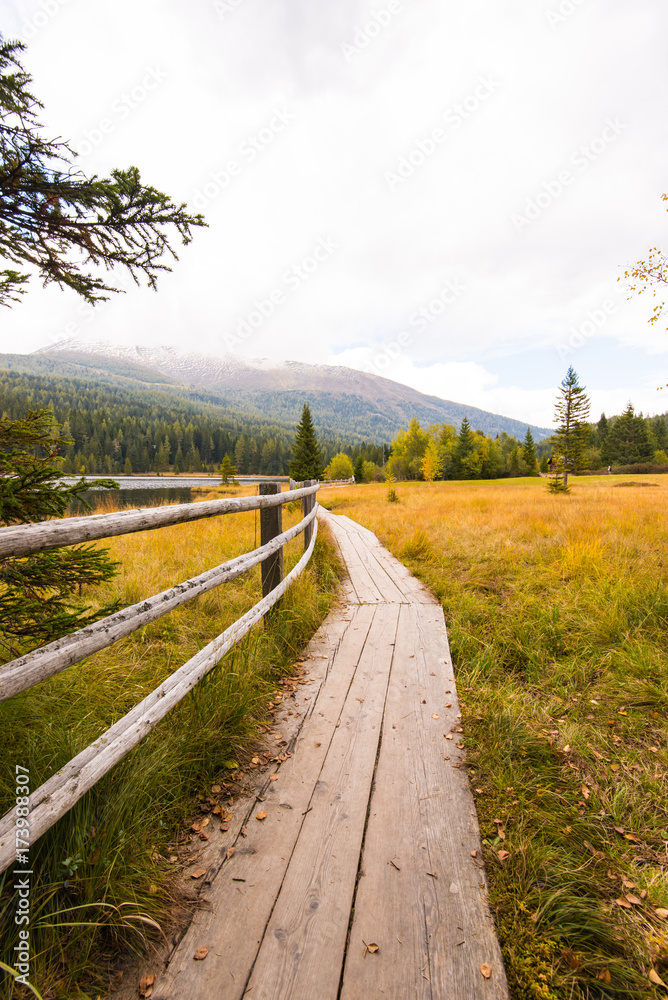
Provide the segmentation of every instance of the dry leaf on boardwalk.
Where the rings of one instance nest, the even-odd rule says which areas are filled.
[[[491,966],[487,963],[483,963],[480,968],[481,973],[485,979],[490,979],[492,972]]]
[[[266,810],[260,810],[256,816],[256,819],[260,821],[264,820],[267,816],[267,814]]]
[[[205,875],[207,870],[206,868],[196,868],[189,876],[194,879],[198,879]]]
[[[149,998],[153,991],[153,985],[155,982],[156,974],[152,974],[144,977],[140,980],[139,989],[140,996],[144,998]]]
[[[205,959],[209,952],[210,948],[206,946],[202,946],[197,949],[193,956],[193,960],[201,960]]]
[[[369,944],[363,941],[364,947],[363,957],[366,957],[366,953],[374,954],[379,951],[379,945],[373,942]]]

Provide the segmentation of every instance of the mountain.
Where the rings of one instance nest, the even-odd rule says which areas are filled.
[[[329,435],[380,442],[391,440],[414,416],[424,425],[444,422],[459,426],[465,416],[473,428],[492,436],[504,432],[522,439],[528,424],[481,409],[423,393],[383,377],[340,366],[314,365],[296,361],[273,362],[265,359],[250,360],[229,354],[220,357],[180,352],[170,347],[129,347],[72,338],[29,355],[4,355],[4,366],[23,372],[66,376],[119,385],[185,392],[191,401],[219,402],[244,414],[294,425],[298,421],[304,401],[310,404],[316,428]],[[552,429],[531,426],[536,441],[552,435]]]

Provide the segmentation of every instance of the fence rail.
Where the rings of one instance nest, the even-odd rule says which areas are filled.
[[[85,541],[247,510],[277,513],[273,520],[261,517],[261,547],[189,580],[37,650],[0,668],[0,702],[55,674],[96,651],[106,647],[176,607],[242,574],[258,563],[262,564],[263,596],[259,602],[175,672],[115,724],[31,794],[30,825],[31,843],[42,835],[157,725],[160,721],[280,599],[305,568],[313,552],[317,533],[317,482],[282,494],[278,484],[261,484],[261,496],[176,505],[166,508],[131,511],[0,529],[0,555],[22,555],[78,541]],[[0,820],[0,873],[15,861],[15,818],[13,809]],[[304,554],[291,572],[282,580],[282,546],[304,531]],[[280,531],[282,505],[301,498],[303,519],[285,532]],[[84,522],[95,521],[92,531],[84,531]],[[33,548],[37,537],[44,543]]]

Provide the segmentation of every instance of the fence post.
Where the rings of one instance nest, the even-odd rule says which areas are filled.
[[[302,498],[302,517],[305,517],[313,508],[315,504],[315,493]],[[304,530],[304,551],[306,551],[311,541],[313,530],[313,523],[311,522]],[[316,484],[318,480],[308,480],[300,484],[304,487],[312,486]]]
[[[264,598],[281,583],[283,578],[283,548],[277,552],[261,562],[262,592]],[[261,546],[265,544],[282,532],[282,505],[260,509]],[[262,483],[259,487],[259,496],[274,495],[280,492],[280,484],[274,483]]]

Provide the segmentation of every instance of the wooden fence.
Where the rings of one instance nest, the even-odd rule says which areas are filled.
[[[22,556],[62,546],[243,511],[260,510],[261,540],[260,547],[60,639],[0,667],[0,703],[128,635],[179,606],[235,578],[260,562],[263,597],[256,605],[177,670],[114,725],[30,795],[30,840],[32,844],[156,726],[159,722],[279,600],[309,562],[315,544],[318,483],[310,481],[282,494],[278,483],[261,483],[258,496],[224,499],[13,526],[0,529],[0,557]],[[15,861],[15,817],[13,809],[0,820],[0,873]],[[283,546],[304,531],[304,554],[291,572],[283,579]],[[301,499],[303,519],[288,531],[282,531],[282,505]]]

